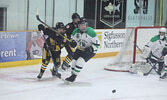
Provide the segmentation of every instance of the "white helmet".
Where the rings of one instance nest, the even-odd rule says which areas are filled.
[[[159,33],[160,32],[166,33],[166,28],[160,28],[160,29]]]

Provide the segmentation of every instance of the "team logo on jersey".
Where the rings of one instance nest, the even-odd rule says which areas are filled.
[[[83,47],[87,46],[86,45],[86,43],[84,42],[80,42],[80,45]]]

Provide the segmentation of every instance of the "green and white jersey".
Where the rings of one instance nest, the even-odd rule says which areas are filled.
[[[81,33],[79,29],[80,28],[76,28],[73,32],[71,36],[71,39],[76,41],[78,43],[76,44],[80,46],[80,48],[77,48],[81,50],[87,48],[91,46],[94,48],[94,53],[96,53],[99,46],[95,44],[99,44],[99,41],[97,35],[93,29],[94,28],[88,27],[86,32],[85,33]]]
[[[165,46],[166,42],[167,43],[166,39],[167,40],[165,36],[163,39],[160,39],[160,35],[157,35],[155,36],[149,41],[147,45],[150,47],[152,54],[151,58],[155,59],[156,61],[158,57],[159,59],[162,55],[162,51]]]

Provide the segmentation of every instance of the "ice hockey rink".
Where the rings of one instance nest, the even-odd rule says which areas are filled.
[[[28,66],[24,67],[6,68],[0,70],[0,100],[167,100],[167,81],[159,81],[159,77],[157,75],[141,76],[136,74],[132,74],[125,72],[114,72],[103,70],[104,66],[112,60],[112,58],[96,58],[98,59],[93,59],[89,61],[79,75],[74,83],[70,84],[66,84],[61,80],[57,78],[53,78],[50,73],[49,69],[52,68],[52,64],[49,65],[42,79],[38,80],[36,77],[40,69],[40,65]],[[64,79],[70,75],[70,70],[66,72],[61,72]],[[117,93],[111,93],[115,89]]]

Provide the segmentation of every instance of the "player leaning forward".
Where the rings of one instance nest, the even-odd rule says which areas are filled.
[[[96,53],[99,46],[98,42],[98,38],[94,30],[92,29],[94,28],[88,27],[88,23],[85,18],[80,18],[80,20],[78,24],[78,28],[75,29],[72,34],[71,37],[72,42],[69,44],[73,47],[77,47],[75,46],[77,45],[81,47],[79,49],[78,47],[74,53],[72,63],[72,69],[71,76],[65,79],[65,80],[70,82],[74,82],[76,78],[79,73],[83,68],[85,63],[91,59]]]
[[[44,38],[46,39],[42,52],[43,52],[42,57],[42,64],[39,75],[36,77],[39,79],[41,79],[43,75],[43,74],[47,67],[49,63],[51,58],[52,58],[53,64],[54,65],[52,71],[51,69],[52,73],[52,76],[56,76],[60,78],[62,74],[58,73],[58,68],[60,67],[61,61],[60,57],[61,53],[61,50],[64,46],[67,51],[67,52],[71,54],[73,52],[72,48],[68,45],[67,46],[67,41],[61,36],[60,35],[60,34],[64,36],[65,36],[64,29],[65,28],[63,23],[61,22],[57,22],[56,25],[56,27],[52,27],[58,32],[55,32],[48,28],[46,28],[42,25],[40,24],[38,27],[40,32],[41,30],[45,33],[43,34],[48,38]]]
[[[143,57],[148,59],[153,63],[159,62],[158,63],[158,73],[162,74],[161,75],[160,79],[161,78],[165,78],[165,77],[167,74],[167,43],[166,32],[166,28],[160,28],[159,35],[154,36],[148,43],[149,44],[145,45],[144,49],[145,49],[142,53],[142,55]]]

